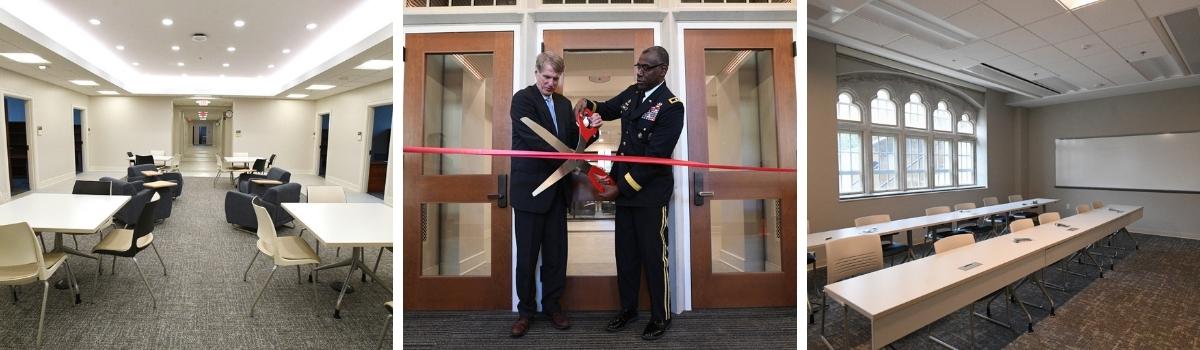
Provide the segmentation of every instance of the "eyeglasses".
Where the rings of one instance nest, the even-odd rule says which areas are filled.
[[[653,65],[639,64],[635,64],[633,67],[638,71],[646,71],[665,65],[665,63],[661,63],[659,64]]]

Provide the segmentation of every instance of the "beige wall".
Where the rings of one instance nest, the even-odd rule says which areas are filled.
[[[0,95],[11,96],[29,100],[27,110],[30,150],[31,187],[35,188],[47,186],[62,181],[73,179],[74,175],[73,136],[73,119],[72,110],[76,107],[87,109],[89,103],[87,96],[6,70],[0,68]],[[7,199],[9,195],[7,150],[0,159],[0,199]],[[0,140],[7,143],[5,124],[0,121]],[[38,126],[43,127],[43,135],[36,135],[35,131]]]
[[[126,97],[122,96],[102,97],[94,96],[89,99],[88,121],[91,131],[87,146],[92,155],[88,159],[91,171],[125,171],[129,164],[126,152],[132,152],[136,154],[148,154],[150,150],[172,151],[172,119],[174,109],[171,97]]]
[[[234,117],[226,124],[233,129],[232,149],[228,152],[246,152],[253,156],[268,157],[272,154],[277,154],[273,166],[287,170],[294,174],[312,174],[314,169],[312,151],[315,147],[312,125],[315,114],[315,103],[311,101],[297,100],[251,99],[235,99],[233,103]]]
[[[319,125],[317,114],[330,113],[330,123],[328,152],[329,156],[326,171],[326,180],[354,190],[365,191],[367,168],[367,155],[371,134],[370,115],[372,106],[392,103],[392,79],[379,83],[353,90],[316,101],[316,110],[309,114],[305,134],[311,137]],[[312,143],[306,156],[310,158],[308,172],[315,173],[317,156],[316,143]],[[399,119],[394,116],[393,121]]]
[[[982,189],[967,190],[844,201],[838,200],[838,190],[836,160],[836,133],[837,123],[835,117],[836,85],[836,55],[832,44],[809,38],[808,43],[808,206],[810,233],[852,226],[854,218],[877,214],[890,214],[893,219],[922,216],[925,208],[967,202],[981,203],[982,197],[997,196],[1003,202],[1007,195],[1018,193],[1014,173],[1020,167],[1016,157],[1018,129],[1013,117],[1014,109],[1005,105],[1005,93],[990,90],[985,93],[985,113],[981,113],[979,125],[981,146],[987,149],[986,167],[988,186]],[[914,232],[914,238],[919,242],[923,233]],[[903,233],[897,239],[905,240]]]
[[[1059,210],[1094,200],[1145,207],[1143,219],[1130,228],[1134,232],[1160,234],[1200,240],[1200,217],[1194,208],[1200,207],[1200,195],[1194,194],[1160,193],[1102,190],[1058,189],[1054,187],[1055,176],[1054,143],[1055,138],[1071,138],[1133,134],[1195,131],[1200,129],[1200,87],[1186,88],[1064,104],[1030,109],[1027,117],[1028,161],[1028,185],[1031,192],[1062,199]],[[1196,152],[1200,150],[1179,150],[1183,152]],[[1114,162],[1112,166],[1120,166],[1120,162]],[[1066,212],[1073,214],[1073,209]]]

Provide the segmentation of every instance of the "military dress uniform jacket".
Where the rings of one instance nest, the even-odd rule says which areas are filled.
[[[570,176],[565,176],[556,183],[535,197],[531,193],[562,164],[564,160],[513,157],[510,162],[511,179],[510,196],[512,205],[516,209],[538,213],[547,212],[555,196],[561,197],[564,203],[570,203],[572,185]],[[558,152],[519,119],[528,117],[551,133],[555,132],[555,123],[537,86],[531,85],[514,93],[510,106],[510,112],[512,132],[511,150],[518,150]],[[555,93],[552,97],[557,118],[558,139],[568,146],[573,148],[579,143],[579,134],[575,121],[571,102],[561,94]]]
[[[603,120],[614,120],[620,118],[622,128],[618,155],[670,158],[680,136],[684,123],[684,104],[663,83],[643,102],[644,93],[633,84],[611,100],[602,102],[588,101],[588,107],[601,114]],[[667,165],[615,162],[610,174],[618,186],[620,193],[616,201],[619,206],[658,207],[667,205],[673,191],[672,167]]]

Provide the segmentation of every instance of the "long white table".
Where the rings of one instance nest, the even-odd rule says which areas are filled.
[[[365,247],[381,248],[393,246],[393,212],[391,207],[381,203],[282,203],[283,208],[327,246],[353,248],[350,258],[334,263],[318,267],[314,270],[321,270],[345,266],[350,267],[341,286],[335,309],[334,318],[340,318],[340,305],[349,285],[349,281],[355,269],[360,269],[374,280],[377,285],[391,293],[391,289],[386,286],[363,261]]]
[[[866,234],[884,236],[902,233],[907,233],[910,245],[912,241],[912,231],[919,229],[970,220],[994,215],[1007,214],[1030,208],[1039,207],[1044,211],[1046,205],[1056,203],[1059,199],[1038,198],[1027,200],[975,208],[970,210],[953,211],[946,213],[894,220],[884,223],[862,227],[851,227],[809,234],[807,238],[807,247],[809,251],[823,250],[825,243],[830,240]]]
[[[1055,222],[1069,227],[1048,224],[979,242],[975,244],[830,284],[824,288],[828,296],[867,317],[871,322],[871,349],[878,349],[943,317],[1081,250],[1141,218],[1143,209],[1139,206],[1110,205],[1087,213],[1065,218]],[[1030,238],[1031,241],[1016,243],[1014,238]],[[979,265],[963,270],[965,266],[975,263]]]
[[[259,159],[265,159],[264,157],[250,156],[227,156],[223,157],[226,163],[243,163],[249,166],[249,164]]]
[[[171,155],[154,155],[152,156],[155,162],[164,162],[164,163],[173,159],[174,157]],[[129,162],[130,161],[134,161],[136,157],[128,157]]]

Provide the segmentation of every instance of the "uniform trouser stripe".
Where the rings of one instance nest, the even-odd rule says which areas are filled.
[[[664,295],[663,299],[664,317],[665,321],[671,318],[670,306],[671,304],[670,300],[669,283],[668,277],[669,273],[668,250],[668,247],[665,235],[667,212],[667,208],[665,205],[662,209],[661,221],[659,233],[661,242],[662,252],[663,280],[663,291]]]

